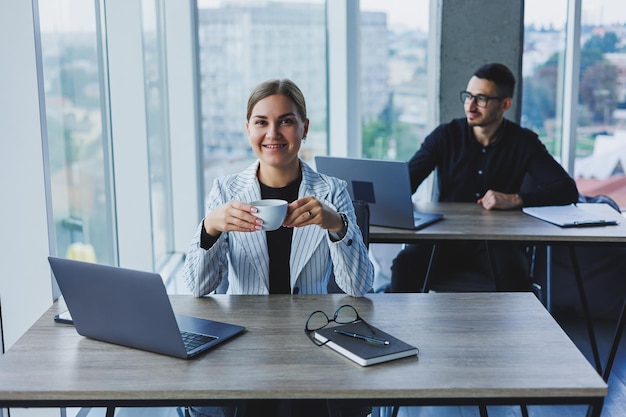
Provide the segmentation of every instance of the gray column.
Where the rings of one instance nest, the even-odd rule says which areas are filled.
[[[523,46],[523,0],[431,0],[431,27],[440,22],[431,50],[430,56],[434,61],[431,69],[439,80],[438,91],[434,92],[436,100],[439,104],[438,115],[434,114],[435,124],[445,122],[457,117],[464,117],[463,108],[459,98],[459,92],[464,90],[471,75],[481,65],[491,62],[500,62],[510,67],[515,75],[517,81],[513,107],[505,114],[507,118],[519,122],[521,102],[521,70]]]

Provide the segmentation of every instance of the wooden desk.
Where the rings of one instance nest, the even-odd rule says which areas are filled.
[[[64,307],[55,304],[6,354],[0,357],[0,407],[127,406],[198,405],[242,399],[321,399],[356,400],[373,405],[520,404],[592,404],[599,414],[607,385],[534,296],[528,293],[473,293],[467,294],[372,294],[359,298],[336,294],[316,296],[310,295],[239,296],[217,295],[199,299],[188,296],[172,296],[173,309],[180,313],[236,323],[248,327],[245,333],[195,359],[183,360],[95,341],[79,336],[72,326],[54,323],[53,315]],[[342,304],[352,304],[366,320],[420,348],[420,355],[369,367],[360,367],[327,347],[316,347],[304,334],[303,328],[309,313],[320,308],[330,315]]]
[[[443,220],[418,231],[374,226],[370,226],[369,238],[371,243],[413,243],[425,240],[439,241],[450,240],[470,240],[494,242],[505,241],[544,245],[562,245],[568,247],[580,300],[581,306],[584,316],[595,365],[599,374],[603,374],[603,369],[592,324],[583,280],[575,250],[577,245],[626,245],[626,220],[616,213],[616,218],[621,220],[620,224],[613,226],[595,227],[563,228],[532,217],[519,210],[486,210],[476,203],[436,203],[420,203],[416,206],[417,211],[441,213],[445,216]],[[550,282],[547,283],[547,292],[548,308],[551,295]]]
[[[369,237],[371,243],[412,243],[424,240],[467,240],[490,241],[508,241],[550,244],[583,244],[587,245],[598,244],[626,244],[626,219],[616,226],[569,228],[562,228],[524,214],[521,210],[497,210],[487,211],[478,204],[474,203],[419,203],[416,207],[418,211],[440,213],[444,214],[444,219],[421,230],[396,229],[371,225]]]

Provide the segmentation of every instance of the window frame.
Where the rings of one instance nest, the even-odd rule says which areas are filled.
[[[580,69],[581,29],[581,16],[582,0],[567,0],[567,10],[565,50],[565,60],[562,90],[562,97],[558,97],[564,104],[561,116],[562,127],[561,134],[561,166],[573,177],[575,164],[578,120],[579,80]]]

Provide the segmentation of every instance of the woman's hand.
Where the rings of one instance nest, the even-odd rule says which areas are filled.
[[[313,224],[317,224],[322,228],[330,231],[337,232],[341,230],[343,226],[343,222],[338,212],[318,200],[312,196],[308,196],[296,200],[288,205],[288,212],[285,220],[283,224],[287,227],[300,227]]]
[[[256,207],[246,203],[238,201],[231,201],[218,207],[206,215],[203,222],[204,229],[210,235],[216,237],[222,232],[238,231],[243,232],[252,232],[261,230],[262,220],[254,215],[257,211]]]

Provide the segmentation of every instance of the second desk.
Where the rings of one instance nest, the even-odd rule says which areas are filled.
[[[520,210],[486,210],[476,203],[461,203],[433,202],[431,203],[418,203],[415,208],[418,212],[442,213],[445,219],[420,230],[399,229],[371,225],[369,233],[370,243],[414,243],[426,240],[436,241],[455,240],[499,242],[517,242],[530,245],[565,245],[569,250],[582,310],[585,318],[596,369],[602,375],[602,366],[593,329],[583,280],[575,250],[576,246],[585,245],[603,245],[626,246],[626,221],[615,226],[564,228],[548,223],[525,214]],[[548,282],[546,298],[550,299],[550,286]]]

